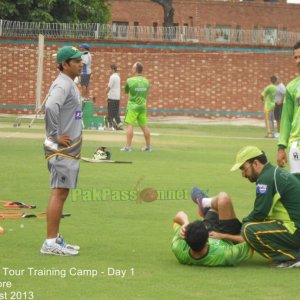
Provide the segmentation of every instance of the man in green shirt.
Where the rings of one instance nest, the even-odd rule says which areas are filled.
[[[125,93],[129,94],[126,114],[124,122],[127,124],[127,139],[126,146],[120,150],[126,152],[131,152],[132,150],[131,146],[133,137],[133,125],[138,124],[142,130],[145,138],[146,146],[141,149],[143,151],[153,151],[150,142],[150,131],[147,125],[147,98],[150,85],[148,80],[143,76],[143,66],[140,62],[136,62],[133,66],[132,70],[135,75],[127,80],[125,87]]]
[[[252,248],[265,257],[277,262],[277,267],[286,267],[291,268],[300,266],[300,184],[296,177],[288,172],[281,168],[272,166],[267,160],[265,153],[256,147],[252,146],[246,146],[239,151],[236,157],[236,162],[230,171],[234,171],[240,169],[243,177],[247,178],[251,182],[256,182],[256,197],[253,209],[249,215],[243,219],[242,235],[246,241]],[[208,201],[203,201],[203,207],[210,207]]]
[[[269,138],[273,138],[275,137],[274,132],[274,114],[275,104],[274,100],[276,96],[277,92],[277,88],[276,84],[277,80],[277,77],[273,75],[270,79],[271,80],[271,84],[267,86],[264,90],[261,95],[261,99],[264,103],[265,122],[266,126],[266,137]]]
[[[300,76],[298,76],[287,85],[286,90],[285,98],[283,104],[280,127],[280,137],[278,141],[278,147],[277,164],[282,167],[287,163],[287,156],[286,149],[288,149],[288,155],[290,168],[290,172],[296,175],[300,181]],[[300,74],[300,41],[294,45],[294,57],[297,68]]]
[[[172,250],[178,261],[183,264],[203,266],[233,266],[251,257],[253,253],[250,246],[245,242],[240,234],[241,224],[236,217],[230,198],[226,193],[223,192],[212,199],[211,204],[212,208],[206,212],[204,221],[199,220],[189,223],[188,216],[182,211],[178,212],[174,219],[174,226],[175,233],[172,242]],[[192,194],[193,201],[197,203],[200,192],[200,198],[202,193],[199,189],[194,188]]]

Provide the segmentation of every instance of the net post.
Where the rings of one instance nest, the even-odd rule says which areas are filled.
[[[40,34],[39,33],[38,40],[38,60],[36,88],[36,104],[35,108],[37,112],[40,108],[41,110],[41,100],[42,88],[43,70],[44,50],[44,35]]]

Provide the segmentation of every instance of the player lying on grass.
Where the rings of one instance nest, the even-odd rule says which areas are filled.
[[[252,146],[246,146],[237,153],[235,165],[230,169],[233,171],[240,169],[242,176],[246,178],[251,182],[256,182],[256,196],[253,208],[249,215],[242,220],[243,224],[241,233],[245,240],[253,249],[266,258],[272,260],[275,266],[281,268],[291,268],[300,267],[300,183],[294,175],[278,167],[272,166],[268,161],[265,153],[256,147]],[[215,197],[210,198],[199,190],[192,198],[199,204],[199,213],[207,218],[207,214],[205,214],[209,208],[215,208]],[[222,219],[220,214],[220,220]]]
[[[240,235],[241,223],[236,217],[231,200],[227,194],[223,192],[211,199],[211,208],[203,208],[201,200],[206,196],[200,189],[194,188],[192,192],[192,200],[198,205],[200,216],[205,217],[203,221],[197,220],[189,224],[188,216],[182,211],[178,212],[174,219],[174,224],[175,234],[172,241],[172,250],[179,262],[183,264],[206,266],[233,266],[245,260],[249,259],[252,255],[253,251]]]

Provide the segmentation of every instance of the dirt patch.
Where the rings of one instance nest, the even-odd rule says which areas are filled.
[[[102,131],[103,132],[87,133],[83,132],[83,140],[86,141],[97,141],[101,142],[106,141],[108,142],[123,141],[125,142],[125,135],[123,134],[114,133],[112,134],[111,132],[107,133]],[[0,138],[16,138],[21,139],[19,138],[26,139],[39,139],[43,141],[45,138],[45,134],[41,133],[15,132],[7,132],[4,131],[0,132]]]
[[[254,126],[264,127],[265,125],[264,120],[260,119],[246,118],[211,118],[210,119],[204,118],[199,118],[187,116],[164,116],[162,117],[149,117],[148,119],[150,123],[174,124],[190,124],[213,125],[232,125],[239,126],[243,125]]]
[[[149,116],[148,119],[150,123],[174,124],[202,124],[217,125],[224,124],[240,126],[241,125],[248,125],[255,126],[264,127],[264,119],[248,118],[226,118],[222,117],[214,118],[201,118],[189,116],[154,116],[156,117]],[[21,126],[28,127],[29,122],[36,115],[28,115],[23,118],[29,120],[24,120],[24,123],[21,123]],[[37,123],[36,121],[33,125],[36,128],[44,128],[44,124],[40,123],[42,119],[40,117]],[[0,123],[0,128],[9,127],[13,125],[13,123]],[[15,115],[10,115],[0,114],[0,117],[8,117],[13,118],[18,116]]]

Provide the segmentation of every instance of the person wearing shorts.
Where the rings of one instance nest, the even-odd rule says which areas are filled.
[[[60,221],[63,210],[64,203],[68,196],[70,188],[76,188],[79,169],[79,164],[82,142],[82,116],[80,94],[78,89],[74,81],[75,77],[80,75],[82,67],[81,55],[85,54],[74,47],[68,46],[59,49],[56,57],[58,66],[60,73],[50,87],[49,94],[45,107],[46,138],[44,144],[45,155],[48,163],[48,168],[50,172],[50,181],[51,193],[47,210],[47,237],[42,246],[40,252],[44,254],[66,256],[78,255],[80,247],[76,245],[67,244],[59,232]]]
[[[212,199],[211,204],[211,208],[207,209],[203,209],[201,202],[202,197],[205,195],[199,188],[195,187],[192,191],[192,200],[197,204],[199,215],[204,218],[203,222],[199,220],[189,223],[188,216],[182,211],[177,213],[174,219],[174,227],[175,233],[172,242],[172,251],[179,262],[183,264],[212,267],[221,266],[234,266],[252,257],[253,251],[249,245],[245,243],[240,233],[241,227],[241,223],[236,217],[231,200],[227,193],[222,192]]]
[[[124,122],[127,124],[126,143],[125,147],[120,150],[126,152],[131,152],[132,150],[131,146],[133,137],[133,128],[136,124],[140,127],[143,132],[146,144],[141,150],[144,151],[153,151],[150,142],[150,131],[147,125],[147,98],[149,90],[150,85],[148,80],[143,76],[143,66],[141,62],[137,62],[133,65],[132,70],[135,76],[128,78],[125,87],[125,93],[129,94],[128,99],[127,109]]]

